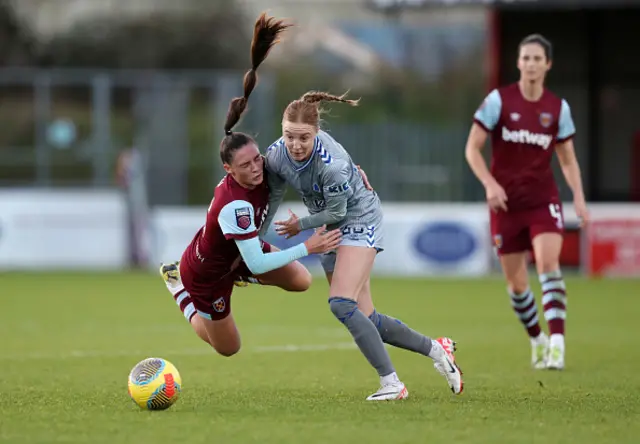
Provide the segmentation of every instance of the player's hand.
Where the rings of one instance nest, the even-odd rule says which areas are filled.
[[[274,223],[276,226],[276,232],[280,235],[284,235],[286,239],[288,239],[296,235],[301,231],[299,222],[299,218],[290,210],[289,211],[290,218],[285,221],[275,221]]]
[[[574,206],[576,215],[578,218],[581,227],[585,226],[590,221],[590,216],[584,199],[574,199]]]
[[[501,185],[494,181],[486,186],[486,198],[488,203],[492,210],[496,212],[501,209],[504,211],[507,211],[507,197],[506,193]]]
[[[368,180],[368,178],[365,172],[361,168],[358,164],[357,166],[358,172],[359,172],[362,178],[364,184],[367,190],[372,191],[373,191],[373,188]]]
[[[331,251],[337,248],[340,243],[342,236],[341,230],[337,229],[330,231],[326,231],[326,225],[321,226],[323,227],[318,228],[312,236],[304,242],[306,248],[309,254],[319,254]]]

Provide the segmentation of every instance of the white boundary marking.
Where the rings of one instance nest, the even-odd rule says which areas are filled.
[[[148,351],[139,350],[105,351],[75,350],[70,351],[52,352],[32,352],[9,354],[0,354],[0,361],[43,360],[51,359],[55,360],[81,358],[106,358],[129,357],[138,357],[142,358],[154,355]],[[356,348],[355,342],[343,342],[342,343],[322,344],[292,344],[265,346],[256,346],[241,350],[241,352],[258,353],[280,353],[325,351],[352,350]],[[215,351],[210,348],[204,346],[201,348],[191,348],[176,350],[167,350],[160,353],[155,353],[155,355],[166,356],[203,356],[215,354]]]
[[[281,352],[299,352],[322,351],[344,350],[348,350],[357,348],[355,342],[343,342],[345,343],[325,344],[293,345],[262,346],[253,348],[252,351],[260,353]]]

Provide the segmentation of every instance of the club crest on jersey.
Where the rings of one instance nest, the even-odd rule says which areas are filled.
[[[224,312],[226,307],[226,303],[224,297],[219,298],[213,302],[213,308],[216,312],[220,313]]]
[[[251,223],[251,212],[249,207],[242,207],[244,208],[239,208],[235,210],[236,222],[238,227],[244,230],[250,227]]]
[[[540,113],[540,124],[545,128],[546,128],[550,127],[553,121],[553,118],[551,113],[546,113],[542,112],[544,113]]]
[[[494,243],[495,247],[499,249],[501,248],[503,243],[502,236],[499,234],[495,235],[494,236]]]

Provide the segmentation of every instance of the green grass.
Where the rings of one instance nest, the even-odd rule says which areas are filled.
[[[346,347],[351,338],[327,309],[327,285],[318,278],[309,293],[289,294],[272,288],[256,287],[236,290],[232,307],[243,337],[243,351],[230,359],[218,356],[196,337],[178,311],[159,278],[146,274],[0,274],[0,443],[136,443],[140,442],[233,443],[492,443],[640,443],[640,378],[634,368],[639,362],[640,282],[630,280],[592,281],[568,279],[569,304],[567,369],[563,372],[535,372],[529,368],[530,349],[526,335],[511,311],[502,280],[374,280],[373,292],[379,310],[393,315],[428,335],[448,335],[458,341],[458,360],[466,375],[465,393],[455,398],[426,358],[392,348],[391,356],[411,395],[405,402],[375,404],[363,401],[378,386],[377,376],[356,349]],[[127,397],[127,374],[138,361],[149,356],[160,356],[175,363],[183,379],[183,393],[176,405],[164,412],[143,412]],[[284,345],[319,346],[313,351],[282,351]]]

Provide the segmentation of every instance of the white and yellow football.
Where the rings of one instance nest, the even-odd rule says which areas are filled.
[[[145,410],[165,410],[174,404],[180,396],[182,383],[180,375],[178,371],[174,365],[168,361],[161,358],[147,358],[134,366],[129,375],[128,382],[128,393],[132,400],[141,408]]]

